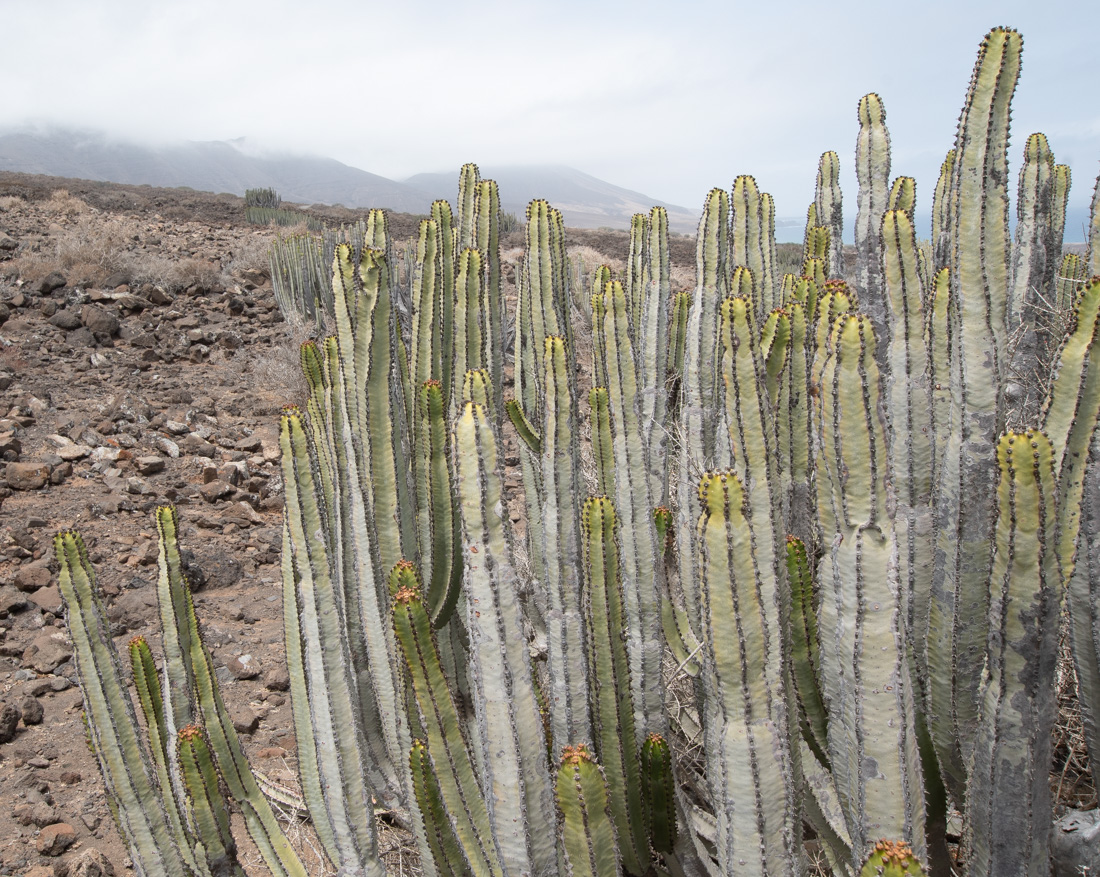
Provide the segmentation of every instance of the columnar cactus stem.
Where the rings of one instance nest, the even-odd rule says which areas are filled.
[[[735,179],[730,199],[730,266],[747,268],[756,282],[757,292],[753,300],[756,306],[755,321],[762,322],[765,314],[777,305],[774,288],[764,288],[765,266],[769,244],[761,213],[761,198],[755,179],[747,174]],[[732,286],[731,294],[739,294],[736,286]]]
[[[603,773],[593,761],[584,744],[564,749],[556,780],[555,793],[557,804],[562,816],[562,832],[568,866],[573,877],[617,877],[620,872],[619,858],[614,825],[609,815],[608,789]]]
[[[671,751],[666,740],[660,734],[649,734],[643,744],[641,754],[643,789],[648,817],[650,842],[653,849],[661,853],[672,853],[677,835],[675,789]]]
[[[715,188],[708,194],[700,221],[697,245],[696,289],[692,296],[686,331],[686,341],[681,388],[680,430],[681,444],[677,477],[676,526],[680,580],[689,617],[693,625],[698,625],[701,618],[695,572],[697,567],[698,550],[694,533],[698,517],[697,485],[699,476],[714,456],[718,405],[717,362],[719,354],[719,309],[728,292],[728,241],[729,197],[725,191]]]
[[[557,865],[554,837],[547,832],[531,829],[553,821],[553,795],[546,758],[546,744],[537,702],[519,598],[519,581],[508,544],[501,474],[503,468],[491,422],[483,408],[468,402],[454,428],[458,495],[461,508],[465,591],[467,608],[466,627],[469,632],[469,674],[477,728],[471,734],[482,753],[482,790],[504,869],[510,873],[551,873]],[[554,379],[561,379],[561,369],[554,371]]]
[[[547,336],[544,355],[544,382],[546,401],[542,432],[542,477],[547,490],[543,516],[547,544],[547,626],[550,717],[554,740],[592,743],[592,732],[587,700],[588,678],[581,583],[581,562],[580,497],[584,488],[578,466],[579,452],[574,423],[578,422],[574,383],[572,377],[574,360],[567,355],[564,338]]]
[[[949,791],[956,800],[964,800],[966,768],[977,712],[978,689],[989,624],[990,543],[993,535],[995,482],[991,454],[1006,418],[1002,390],[1009,253],[1008,233],[1007,146],[1009,107],[1019,74],[1021,39],[1016,31],[996,28],[983,42],[959,125],[951,188],[950,225],[953,244],[952,281],[952,426],[944,452],[935,508],[939,537],[933,583],[929,635],[930,727]]]
[[[876,93],[869,93],[860,100],[858,107],[860,130],[856,147],[856,170],[859,187],[855,234],[856,256],[856,284],[861,294],[861,306],[870,318],[877,337],[886,339],[888,327],[880,257],[882,216],[887,208],[890,168],[890,138],[885,124],[886,112],[881,98]],[[886,348],[883,344],[879,356],[885,356]]]
[[[906,838],[921,855],[925,846],[923,792],[914,721],[914,700],[904,641],[905,625],[904,604],[898,580],[896,535],[887,507],[887,453],[872,328],[868,317],[849,315],[836,319],[821,383],[821,427],[822,503],[832,510],[822,517],[826,551],[818,575],[822,590],[820,638],[825,695],[829,703],[829,758],[847,818],[856,864],[867,854],[875,838],[885,835]]]
[[[1010,875],[1045,877],[1049,874],[1051,807],[1049,777],[1055,706],[1053,681],[1058,652],[1058,614],[1063,585],[1054,536],[1056,507],[1053,455],[1050,441],[1040,432],[1008,433],[998,442],[997,455],[1000,472],[996,547],[990,584],[992,620],[980,711],[968,781],[966,802],[968,870],[975,877]]]
[[[912,223],[916,205],[916,182],[912,177],[904,176],[899,176],[892,182],[887,201],[887,210],[903,210],[907,215]]]
[[[1020,172],[1017,202],[1016,240],[1012,262],[1006,318],[1006,330],[1013,335],[1013,347],[1007,369],[1006,395],[1013,412],[1013,423],[1024,424],[1033,423],[1043,396],[1043,363],[1053,352],[1049,348],[1061,339],[1043,338],[1039,309],[1049,307],[1053,277],[1061,246],[1061,238],[1053,239],[1054,183],[1054,157],[1043,134],[1033,134],[1028,139]]]
[[[630,234],[630,243],[623,285],[628,305],[628,316],[633,337],[640,341],[642,337],[639,333],[642,304],[648,282],[648,264],[647,253],[649,242],[649,217],[645,214],[634,214],[631,219]]]
[[[1086,277],[1092,277],[1100,275],[1100,175],[1098,175],[1094,188],[1093,196],[1091,201],[1087,248],[1085,260],[1084,273]]]
[[[602,330],[607,353],[608,384],[615,469],[614,476],[616,505],[623,524],[620,536],[623,546],[623,584],[625,593],[626,635],[629,652],[636,727],[661,732],[665,727],[661,679],[662,634],[660,624],[660,609],[654,573],[657,547],[652,517],[653,501],[650,493],[649,468],[649,450],[639,417],[641,405],[633,345],[628,331],[627,304],[622,285],[613,281],[605,289],[606,309]],[[636,749],[641,743],[640,736],[633,744]]]
[[[422,601],[419,581],[413,566],[405,560],[394,567],[389,577],[389,588],[393,598],[393,620],[395,636],[403,653],[436,772],[441,795],[467,864],[473,874],[503,877],[504,872],[493,834],[489,817],[452,696],[443,673],[429,616]]]
[[[815,206],[817,223],[828,228],[830,243],[828,258],[828,277],[840,277],[844,275],[843,254],[843,216],[842,195],[839,185],[840,159],[836,152],[829,151],[822,154],[819,163],[815,195]]]
[[[630,630],[625,607],[624,586],[620,577],[615,506],[607,497],[590,497],[583,507],[586,583],[586,607],[590,640],[590,697],[597,752],[606,773],[612,818],[617,830],[624,869],[634,875],[644,874],[648,861],[646,824],[635,718],[637,710],[632,694],[635,689],[630,657],[624,641]]]
[[[615,485],[614,478],[614,452],[611,425],[610,402],[608,391],[605,387],[594,387],[589,394],[592,452],[596,467],[597,488],[603,496],[614,494]]]
[[[909,213],[897,208],[885,213],[882,226],[884,291],[889,317],[890,333],[882,342],[888,345],[885,390],[890,413],[892,479],[897,500],[894,516],[899,555],[899,574],[907,630],[920,678],[924,678],[929,596],[933,568],[934,530],[931,505],[933,460],[931,404],[922,292],[919,274],[916,236]]]
[[[801,873],[801,853],[797,844],[798,831],[789,737],[782,689],[775,687],[777,668],[768,666],[769,643],[777,634],[762,586],[768,574],[757,560],[753,531],[745,515],[747,505],[739,479],[731,472],[705,475],[699,487],[703,511],[698,524],[705,631],[704,683],[707,697],[704,721],[708,775],[717,824],[717,857],[721,873],[792,875]]]
[[[414,739],[409,756],[415,798],[426,828],[427,841],[439,877],[462,877],[467,872],[462,851],[448,817],[428,750],[422,741]]]
[[[111,639],[106,613],[95,590],[95,577],[80,536],[69,530],[55,535],[54,548],[60,568],[59,587],[68,607],[68,623],[88,721],[86,728],[100,767],[120,830],[137,865],[146,873],[161,873],[175,877],[193,877],[198,873],[190,850],[179,850],[157,785],[141,744],[136,716],[122,676],[121,665]]]
[[[667,374],[668,315],[671,290],[667,211],[661,207],[654,207],[649,215],[645,273],[646,281],[635,323],[636,329],[634,345],[639,385],[640,424],[647,453],[647,467],[650,481],[649,492],[654,499],[663,502],[667,499],[667,459],[666,411],[668,399]]]
[[[953,239],[953,231],[951,221],[951,183],[954,173],[956,151],[953,147],[946,155],[945,159],[942,163],[936,186],[934,190],[932,216],[932,240],[934,259],[934,265],[937,270],[950,266],[952,257]]]
[[[218,776],[211,751],[201,728],[193,724],[178,731],[178,756],[182,778],[187,790],[198,841],[201,845],[211,874],[221,877],[244,877],[245,873],[237,861],[236,844],[231,832],[228,805],[220,791]]]
[[[828,717],[821,693],[821,660],[811,564],[804,543],[793,535],[787,538],[786,560],[787,572],[791,590],[791,646],[792,678],[797,687],[799,703],[805,725],[804,735],[817,757],[824,763],[828,763],[827,721]]]

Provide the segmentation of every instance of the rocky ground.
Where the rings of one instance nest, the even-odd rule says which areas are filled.
[[[281,405],[304,400],[296,350],[307,331],[284,321],[275,304],[266,259],[274,231],[244,224],[243,200],[231,196],[0,173],[0,873],[52,877],[132,874],[127,853],[108,811],[98,767],[84,740],[81,697],[62,611],[51,538],[59,528],[76,528],[85,540],[119,645],[140,633],[159,651],[156,599],[157,549],[152,513],[159,503],[175,503],[205,642],[212,650],[222,690],[252,764],[279,785],[297,787],[294,736],[283,645],[279,561],[282,491],[276,426]],[[1059,806],[1095,806],[1070,676],[1065,679],[1053,777]],[[605,261],[621,270],[629,246],[626,232],[570,232],[567,241],[575,263],[591,268]],[[678,236],[671,241],[674,288],[691,286],[695,240]],[[312,873],[325,873],[307,828],[295,823],[288,830]],[[509,282],[522,252],[522,232],[501,241]],[[390,229],[398,240],[414,235],[418,216],[394,215]],[[349,222],[360,215],[340,207],[316,211],[330,223]],[[522,501],[519,475],[506,473],[516,519]],[[249,874],[267,873],[253,851],[242,849]],[[395,872],[405,869],[403,840],[392,839]]]
[[[108,810],[97,765],[83,738],[82,704],[63,616],[51,539],[59,528],[76,528],[86,543],[119,645],[142,633],[157,653],[159,641],[155,592],[157,549],[152,512],[159,503],[175,503],[206,643],[211,648],[227,702],[253,764],[274,781],[295,787],[294,741],[281,627],[279,548],[282,495],[276,420],[282,404],[302,400],[296,349],[305,332],[287,325],[276,307],[267,270],[267,249],[275,232],[244,225],[241,198],[0,173],[0,803],[0,857],[0,874],[71,875],[130,872],[128,857]],[[619,260],[627,253],[625,232],[588,232],[570,242]],[[394,234],[412,235],[417,217],[396,216]],[[693,241],[679,239],[677,263],[693,261]],[[356,215],[336,208],[325,213],[328,220],[347,221]],[[320,874],[321,864],[301,833],[304,854]],[[515,252],[523,240],[515,234],[504,244]]]

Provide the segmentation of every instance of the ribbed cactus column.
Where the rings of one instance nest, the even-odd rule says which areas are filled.
[[[746,502],[739,479],[731,472],[705,475],[699,487],[703,511],[698,524],[706,656],[701,673],[706,694],[704,724],[707,771],[717,825],[717,856],[721,874],[796,875],[802,870],[792,772],[790,745],[783,709],[784,691],[774,685],[775,669],[767,667],[768,639],[775,636],[762,590],[764,572],[757,561],[752,528],[746,517]]]
[[[558,866],[554,836],[536,828],[553,822],[553,794],[546,757],[546,743],[538,707],[518,591],[520,585],[506,537],[500,460],[492,424],[483,407],[467,402],[454,430],[457,467],[457,483],[462,519],[462,551],[469,637],[469,671],[476,718],[471,744],[481,747],[482,786],[486,807],[506,872],[549,874]]]
[[[768,312],[778,305],[775,291],[771,285],[771,278],[766,271],[770,245],[769,232],[761,212],[761,196],[754,178],[748,175],[742,175],[735,178],[730,199],[730,265],[735,268],[739,266],[749,270],[757,288],[753,301],[757,308],[753,316],[757,323],[761,323]],[[735,286],[731,294],[738,294]]]
[[[693,625],[699,625],[700,615],[696,578],[698,552],[694,533],[698,518],[697,486],[699,473],[713,456],[718,416],[717,358],[719,349],[719,308],[728,292],[728,242],[729,196],[725,191],[717,188],[708,193],[699,227],[696,262],[696,289],[691,299],[686,328],[681,397],[680,424],[681,443],[676,484],[676,539],[680,549],[678,553],[679,574],[689,617]]]
[[[973,877],[1046,877],[1050,872],[1050,842],[1051,804],[1048,774],[1051,761],[1051,734],[1056,713],[1054,675],[1058,652],[1058,610],[1063,587],[1054,540],[1056,501],[1051,442],[1040,432],[1022,434],[1008,433],[998,442],[997,455],[1000,473],[995,553],[990,583],[992,619],[980,710],[966,797],[968,872]]]
[[[136,716],[122,676],[121,666],[110,636],[106,613],[95,590],[95,577],[81,537],[69,530],[54,537],[54,551],[61,568],[59,587],[68,607],[68,623],[81,685],[90,736],[109,795],[115,803],[112,809],[135,863],[147,873],[161,873],[174,877],[192,877],[196,872],[186,862],[195,862],[189,850],[179,851],[173,830],[160,799],[160,792],[141,743]]]
[[[1033,134],[1028,139],[1019,176],[1015,248],[1013,254],[1006,321],[1007,332],[1014,334],[1014,344],[1007,370],[1005,391],[1013,424],[1031,424],[1045,395],[1045,372],[1049,371],[1050,347],[1062,340],[1046,337],[1040,324],[1040,308],[1048,308],[1053,295],[1051,287],[1061,247],[1061,237],[1053,238],[1054,208],[1054,157],[1043,134]]]
[[[956,154],[956,150],[952,148],[947,154],[942,164],[934,191],[932,217],[932,240],[934,263],[937,270],[950,265],[953,235],[950,192]]]
[[[881,98],[876,93],[869,93],[860,100],[858,107],[860,130],[856,147],[856,170],[859,187],[855,234],[856,256],[856,285],[860,293],[862,310],[870,317],[877,338],[886,339],[888,327],[881,264],[881,227],[882,217],[887,207],[890,167],[890,138],[885,124],[886,112]],[[878,355],[885,356],[886,349],[884,344]]]
[[[1091,203],[1088,236],[1088,243],[1085,261],[1085,275],[1089,277],[1100,275],[1100,176],[1098,176],[1094,187],[1094,191]]]
[[[868,317],[847,315],[836,319],[821,383],[821,451],[818,461],[823,471],[820,502],[831,508],[822,521],[825,552],[817,572],[822,594],[820,635],[824,692],[829,704],[828,740],[831,765],[847,818],[856,866],[878,837],[908,840],[921,856],[925,847],[922,779],[914,723],[914,700],[904,642],[905,624],[903,596],[898,581],[896,534],[887,504],[888,462],[872,327]]]
[[[573,358],[567,355],[564,338],[549,335],[545,341],[544,362],[545,411],[542,423],[542,478],[547,490],[543,516],[547,546],[547,631],[550,716],[553,738],[559,744],[587,744],[593,741],[587,698],[589,673],[582,601],[580,502],[583,486],[579,469],[579,450],[574,424],[578,422]],[[598,427],[593,436],[599,438]]]
[[[605,289],[605,313],[602,330],[607,359],[608,388],[614,465],[614,496],[621,520],[622,562],[627,645],[630,653],[630,671],[636,723],[639,735],[633,746],[640,746],[643,730],[661,733],[666,729],[661,680],[662,640],[659,603],[655,577],[657,545],[652,513],[655,504],[650,493],[649,453],[639,416],[641,405],[634,347],[630,338],[626,296],[621,284],[613,280]]]
[[[842,195],[839,184],[840,161],[837,152],[829,151],[822,154],[819,163],[815,194],[815,206],[817,223],[829,229],[830,243],[828,258],[828,274],[830,278],[844,276],[843,255],[843,210]]]
[[[1006,417],[1002,389],[1009,259],[1007,141],[1010,103],[1020,71],[1021,39],[1015,30],[995,29],[982,44],[959,125],[950,194],[950,226],[954,243],[950,311],[952,348],[952,415],[934,507],[939,531],[929,628],[930,727],[948,788],[956,800],[964,800],[966,766],[977,716],[978,689],[989,622],[990,545],[994,526],[995,469],[992,456]]]
[[[556,780],[556,800],[562,815],[562,831],[565,850],[570,872],[575,877],[616,877],[621,873],[614,826],[610,817],[607,784],[599,766],[594,763],[584,744],[564,749]]]
[[[649,216],[645,274],[646,282],[637,319],[634,345],[639,386],[639,419],[646,450],[650,497],[657,501],[667,501],[667,435],[666,412],[668,397],[667,375],[669,323],[668,316],[671,292],[667,210],[662,207],[654,207]]]
[[[928,381],[928,359],[916,235],[908,212],[899,209],[886,212],[882,225],[884,289],[891,331],[886,341],[888,345],[885,387],[890,420],[892,480],[898,505],[894,514],[899,554],[899,573],[907,633],[923,679],[935,532],[931,504],[933,461],[931,426],[931,388]]]
[[[589,638],[590,698],[597,752],[606,773],[612,818],[618,832],[624,869],[634,875],[644,874],[648,866],[647,829],[642,787],[641,766],[637,740],[630,657],[624,641],[629,628],[616,534],[620,532],[614,503],[609,498],[597,496],[588,498],[583,508],[585,583],[585,604]]]

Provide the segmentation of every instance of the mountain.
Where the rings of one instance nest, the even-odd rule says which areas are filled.
[[[646,195],[617,186],[567,166],[544,165],[480,168],[482,178],[494,179],[499,184],[502,210],[514,213],[522,219],[529,201],[536,198],[544,198],[562,212],[566,226],[581,228],[609,227],[619,229],[629,229],[631,216],[636,213],[648,213],[653,206],[663,206],[668,211],[670,230],[691,235],[697,231],[699,212],[661,202]],[[457,171],[446,173],[423,173],[407,178],[405,184],[430,193],[433,198],[445,198],[453,202],[457,193]]]
[[[243,195],[248,188],[274,188],[285,201],[305,204],[320,203],[360,207],[385,207],[400,212],[427,213],[432,198],[410,187],[327,158],[250,151],[242,141],[187,142],[155,147],[112,140],[102,135],[62,130],[43,134],[20,132],[0,134],[0,170],[123,183],[171,187],[186,186],[199,190]]]
[[[400,183],[327,158],[257,151],[243,140],[176,143],[162,146],[146,146],[110,138],[100,133],[56,129],[42,133],[23,131],[0,132],[0,170],[102,181],[170,187],[186,186],[198,190],[243,195],[248,188],[274,188],[286,202],[340,204],[349,207],[384,207],[404,213],[428,214],[432,200],[443,197],[453,204],[457,195],[458,167],[447,173],[420,174]],[[629,228],[631,216],[661,203],[650,197],[611,184],[565,166],[493,168],[492,176],[500,186],[503,209],[522,218],[530,199],[545,198],[562,211],[567,226],[583,228]],[[672,231],[695,234],[699,212],[666,204]]]

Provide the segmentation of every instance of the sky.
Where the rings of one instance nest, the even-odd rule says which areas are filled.
[[[1100,3],[1063,0],[1020,2],[825,3],[667,0],[622,2],[596,0],[429,2],[238,0],[1,0],[0,128],[54,125],[92,129],[137,142],[245,139],[257,148],[322,155],[397,181],[418,172],[453,171],[469,160],[484,166],[562,163],[665,202],[698,210],[709,190],[748,172],[775,198],[777,217],[804,217],[822,151],[839,152],[846,215],[855,211],[854,151],[859,97],[876,90],[884,101],[892,145],[892,176],[905,173],[918,179],[918,213],[927,212],[939,167],[951,144],[980,41],[992,26],[1011,25],[1025,37],[1022,73],[1014,102],[1010,166],[1014,181],[1028,133],[1045,132],[1058,161],[1072,168],[1071,210],[1086,216],[1100,165],[1100,104],[1094,43],[1100,24]],[[1066,241],[1082,239],[1080,231],[1068,227]]]

